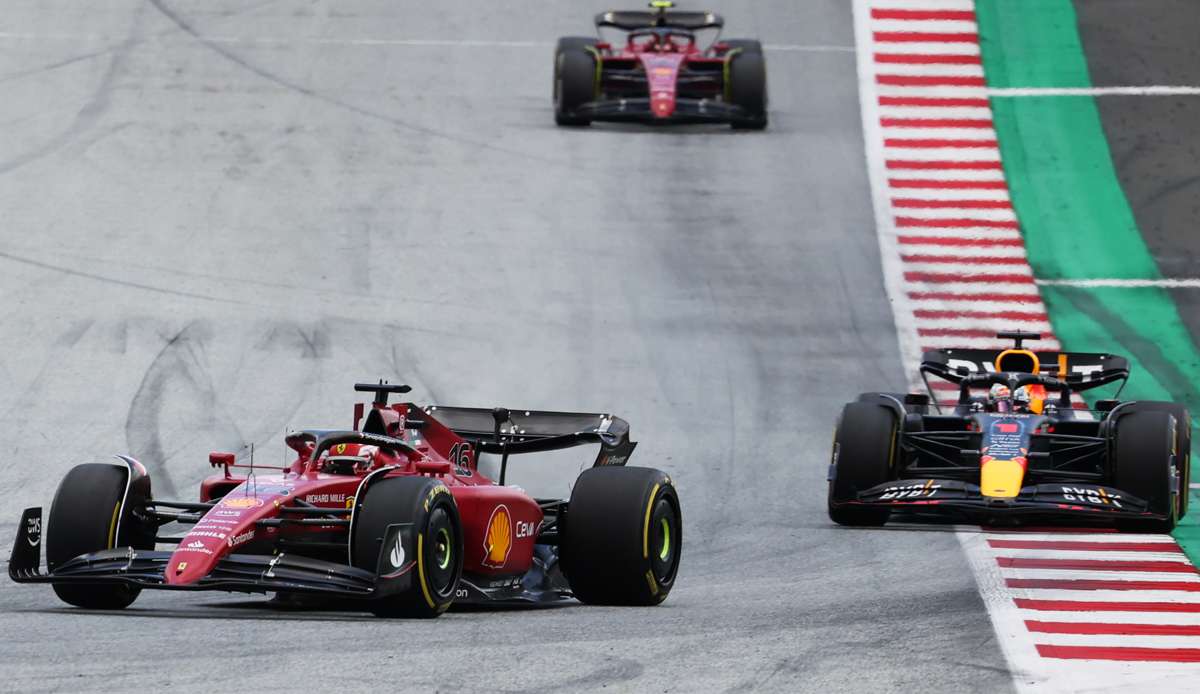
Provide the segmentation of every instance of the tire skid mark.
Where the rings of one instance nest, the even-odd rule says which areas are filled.
[[[13,262],[103,283],[162,294],[244,306],[243,302],[179,290],[170,289],[134,281],[118,279],[59,265],[44,262],[0,250],[0,258]]]
[[[363,117],[416,133],[514,157],[565,166],[569,165],[559,160],[535,155],[525,151],[503,148],[485,141],[471,139],[412,122],[354,104],[316,90],[261,67],[241,56],[212,38],[201,33],[182,16],[161,0],[148,0],[157,10],[208,49],[257,76],[284,88]]]
[[[39,146],[8,160],[0,162],[0,176],[50,155],[62,149],[98,123],[103,114],[107,111],[112,88],[117,77],[122,69],[130,47],[135,43],[142,22],[143,12],[138,9],[128,37],[116,46],[105,72],[96,88],[77,112],[71,123],[67,128]]]
[[[148,468],[155,493],[164,492],[163,497],[179,498],[176,486],[165,464],[167,458],[160,435],[158,418],[166,388],[166,379],[173,370],[181,367],[168,363],[177,359],[175,350],[197,323],[190,323],[169,338],[151,363],[131,401],[125,424],[127,445],[130,453]]]

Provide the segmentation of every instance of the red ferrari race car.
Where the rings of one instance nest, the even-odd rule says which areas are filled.
[[[625,33],[623,47],[592,37],[566,37],[559,39],[555,54],[553,97],[556,122],[560,125],[589,125],[593,120],[659,123],[728,122],[735,128],[762,129],[768,125],[765,58],[759,41],[746,39],[718,40],[724,19],[710,12],[670,11],[674,3],[660,0],[650,3],[651,11],[608,11],[595,16],[596,30],[614,29]],[[705,46],[698,35],[707,31],[713,33]]]
[[[304,430],[285,437],[296,459],[282,469],[240,464],[231,453],[211,453],[210,464],[221,471],[201,482],[198,502],[155,499],[147,469],[132,457],[117,456],[113,464],[93,463],[75,466],[59,485],[44,532],[40,507],[24,510],[8,569],[12,581],[50,584],[63,601],[82,608],[117,609],[131,605],[142,589],[213,590],[347,599],[381,616],[437,617],[452,604],[553,604],[576,598],[589,604],[654,605],[665,599],[674,584],[681,554],[681,511],[672,479],[659,470],[624,466],[634,448],[626,421],[610,415],[387,404],[389,394],[409,392],[407,385],[357,384],[356,391],[375,393],[372,405],[356,405],[353,431]],[[518,487],[504,485],[510,456],[586,445],[600,444],[595,464],[578,476],[569,500],[532,498]],[[490,480],[479,467],[480,453],[499,456],[499,481]],[[175,521],[191,527],[182,537],[163,537],[159,528]],[[49,570],[40,570],[43,533]]]

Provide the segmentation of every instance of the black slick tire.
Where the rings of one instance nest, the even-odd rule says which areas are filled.
[[[732,104],[741,107],[747,115],[745,119],[732,122],[733,129],[763,130],[768,126],[767,108],[768,104],[766,66],[765,58],[756,42],[746,42],[754,45],[742,47],[729,58],[728,81],[726,88],[727,99]]]
[[[682,541],[682,522],[678,495],[669,477],[661,471],[649,468],[614,466],[585,469],[574,485],[568,507],[561,553],[561,564],[573,593],[581,601],[590,604],[636,606],[656,605],[665,599],[674,585],[681,557]]]
[[[1124,521],[1119,524],[1122,529],[1143,532],[1168,533],[1173,529],[1178,518],[1179,505],[1172,490],[1173,454],[1176,445],[1174,428],[1180,425],[1169,411],[1139,408],[1118,417],[1113,432],[1112,485],[1117,489],[1146,501],[1151,513],[1163,515],[1164,519],[1137,521]]]
[[[445,612],[453,601],[463,565],[463,534],[458,508],[448,488],[440,480],[415,476],[386,478],[373,483],[356,503],[352,533],[352,565],[380,574],[380,550],[389,525],[411,523],[416,546],[410,586],[404,591],[371,603],[371,611],[381,617],[434,618]]]
[[[1162,411],[1170,413],[1176,419],[1176,432],[1175,445],[1176,467],[1180,483],[1181,492],[1178,499],[1178,519],[1183,519],[1188,511],[1189,492],[1190,488],[1191,448],[1191,421],[1190,413],[1186,406],[1169,402],[1147,401],[1139,401],[1134,406],[1137,410],[1146,411]]]
[[[827,506],[829,518],[836,523],[847,526],[883,526],[890,516],[890,509],[856,506],[852,503],[860,492],[886,482],[892,478],[892,463],[897,447],[897,418],[891,410],[879,404],[867,402],[856,402],[845,405],[835,433],[831,458],[831,471],[833,478],[829,483]]]
[[[744,53],[751,53],[761,55],[763,52],[761,41],[754,39],[728,39],[721,42],[728,46],[729,51],[738,50]]]
[[[596,70],[595,39],[582,37],[564,37],[559,40],[555,50],[553,82],[553,101],[556,123],[561,126],[589,126],[592,120],[576,114],[578,107],[594,99],[596,92]]]
[[[153,548],[152,539],[148,546],[144,539],[145,534],[133,526],[134,520],[123,507],[129,471],[121,466],[99,463],[88,463],[71,468],[60,484],[51,506],[46,536],[47,563],[51,573],[65,562],[81,555],[118,547],[135,545],[141,549]],[[87,609],[122,609],[133,603],[141,591],[139,587],[123,584],[81,584],[55,583],[53,588],[58,597],[68,604]]]

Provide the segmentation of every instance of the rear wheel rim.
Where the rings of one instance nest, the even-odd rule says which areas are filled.
[[[659,585],[669,585],[673,580],[679,560],[679,551],[680,547],[678,517],[675,508],[670,499],[665,496],[659,496],[652,507],[649,530],[650,540],[648,548],[651,570]]]
[[[447,528],[440,528],[435,539],[435,561],[438,569],[444,570],[448,567],[451,560],[452,550],[452,541]]]

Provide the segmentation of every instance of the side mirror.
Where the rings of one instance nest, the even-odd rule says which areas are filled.
[[[211,452],[209,455],[209,462],[212,467],[224,467],[224,474],[227,479],[231,477],[230,472],[230,468],[234,463],[236,458],[234,453],[224,452]]]

